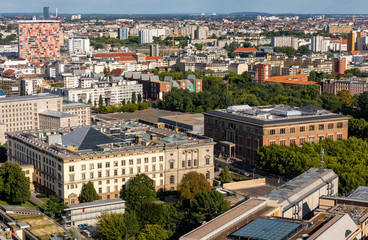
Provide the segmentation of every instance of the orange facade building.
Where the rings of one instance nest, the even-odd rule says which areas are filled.
[[[32,62],[41,62],[50,58],[60,57],[60,24],[58,21],[46,20],[32,20],[28,21],[18,21],[18,43],[19,57],[26,59]]]

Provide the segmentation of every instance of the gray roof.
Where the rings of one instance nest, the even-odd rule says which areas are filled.
[[[273,125],[289,123],[294,122],[292,123],[299,122],[311,122],[338,119],[349,119],[349,118],[342,115],[330,113],[331,114],[317,115],[309,115],[292,118],[277,119],[273,120],[271,119],[267,119],[267,120],[239,115],[237,115],[230,113],[224,112],[217,110],[212,110],[208,112],[203,113],[205,114],[204,115],[212,116],[230,119],[241,122],[244,122],[252,124],[261,126],[268,125]]]
[[[364,186],[360,186],[352,192],[348,197],[351,198],[360,200],[364,200],[368,201],[368,187]]]
[[[45,111],[44,111],[38,114],[54,117],[57,118],[64,118],[77,116],[72,114],[56,111],[51,110],[47,110]]]
[[[10,97],[0,98],[0,103],[3,102],[9,102],[22,101],[26,101],[37,100],[44,99],[57,98],[61,98],[60,96],[52,94],[39,94],[37,95],[22,96]]]
[[[122,199],[118,198],[114,199],[106,200],[99,201],[89,202],[77,204],[71,205],[67,205],[65,209],[66,210],[72,210],[84,208],[93,207],[108,205],[113,204],[124,203],[126,202]]]
[[[63,108],[69,108],[80,107],[91,106],[90,104],[82,103],[78,103],[80,102],[76,103],[63,104]]]
[[[96,149],[97,145],[112,143],[116,141],[111,138],[95,129],[89,126],[83,126],[67,134],[62,137],[62,141],[63,145],[69,145],[76,146],[79,150]]]

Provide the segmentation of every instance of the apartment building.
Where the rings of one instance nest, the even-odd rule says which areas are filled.
[[[318,142],[326,138],[337,140],[347,139],[348,135],[348,122],[349,118],[341,115],[329,112],[321,108],[311,105],[301,107],[297,107],[282,105],[250,107],[246,104],[241,106],[234,106],[221,110],[214,110],[204,113],[205,119],[205,135],[214,139],[217,143],[215,150],[219,154],[233,158],[237,157],[252,165],[256,163],[257,157],[257,149],[262,146],[271,144],[288,145],[293,144],[301,145],[306,142]]]
[[[19,57],[27,60],[33,62],[38,62],[48,58],[60,57],[60,24],[58,21],[50,20],[31,20],[27,21],[18,21],[18,47]]]
[[[78,126],[91,125],[91,105],[82,103],[72,103],[68,104],[64,104],[63,107],[63,112],[75,115],[78,117]]]
[[[271,46],[276,47],[293,47],[294,49],[298,49],[298,38],[291,37],[285,36],[278,36],[276,37],[272,37],[271,42]]]
[[[271,73],[271,65],[269,64],[257,64],[256,67],[256,80],[258,84],[262,84],[263,83],[270,77]]]
[[[34,186],[39,191],[54,194],[61,198],[68,204],[76,204],[82,188],[88,181],[92,182],[101,200],[119,198],[121,190],[124,189],[130,178],[139,173],[145,173],[155,181],[156,190],[175,190],[185,174],[191,171],[196,171],[205,175],[211,182],[214,176],[213,147],[215,143],[210,138],[197,136],[189,137],[182,133],[163,128],[156,128],[136,123],[128,123],[123,125],[107,127],[102,130],[105,134],[89,126],[71,129],[69,128],[46,131],[26,131],[15,133],[7,133],[8,145],[8,160],[22,164],[31,164],[35,167]]]

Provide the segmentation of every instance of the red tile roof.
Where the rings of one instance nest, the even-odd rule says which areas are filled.
[[[273,81],[291,80],[294,81],[303,81],[303,79],[305,79],[304,81],[309,81],[306,79],[308,79],[307,75],[303,74],[296,74],[294,75],[289,75],[277,76],[269,77],[268,80]]]
[[[116,69],[115,68],[112,72],[111,70],[111,75],[114,76],[121,76],[123,74],[124,70],[119,68]]]
[[[130,57],[134,54],[132,53],[102,53],[98,54],[94,54],[93,57],[96,58],[110,57],[114,58],[121,57],[119,58],[126,57]]]
[[[137,60],[133,57],[116,57],[115,60],[118,61],[135,61]]]
[[[3,77],[14,77],[15,70],[11,69],[6,69],[8,70],[5,70],[2,74]]]
[[[259,51],[255,48],[238,48],[233,51],[237,52],[241,52],[245,53],[250,52],[255,52]]]
[[[151,56],[153,57],[147,56],[146,59],[146,61],[150,61],[161,60],[164,58],[161,56]]]

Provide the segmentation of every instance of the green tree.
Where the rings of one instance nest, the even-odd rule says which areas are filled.
[[[90,180],[82,189],[81,193],[79,197],[79,201],[82,203],[87,202],[91,202],[99,199],[99,196],[96,191],[92,182]]]
[[[121,240],[129,238],[136,235],[139,231],[138,221],[133,213],[124,213],[126,214],[107,212],[102,212],[102,214],[97,217],[98,221],[97,226],[97,232],[100,238],[106,240]]]
[[[193,199],[198,192],[205,191],[209,191],[211,190],[211,186],[209,182],[203,174],[193,171],[190,172],[186,174],[185,174],[181,181],[179,185],[179,191],[182,198],[187,199]]]
[[[141,103],[142,101],[142,96],[140,92],[138,95],[138,103]]]
[[[103,99],[101,94],[99,97],[99,106],[103,106],[104,104],[103,103]]]
[[[90,98],[88,101],[88,104],[92,104],[92,100]]]
[[[7,143],[3,144],[5,145],[0,145],[0,163],[6,162],[7,160]]]
[[[232,182],[233,179],[232,179],[228,166],[227,166],[221,171],[220,175],[220,179],[221,183],[228,183]]]
[[[5,200],[9,201],[13,203],[24,203],[30,199],[30,186],[29,179],[25,176],[25,172],[22,169],[17,163],[13,163],[5,162],[0,166],[0,196]]]
[[[132,92],[132,96],[131,100],[132,99],[131,101],[134,105],[136,103],[137,99],[136,92]]]
[[[126,201],[127,209],[131,209],[133,211],[139,212],[141,208],[143,203],[148,202],[153,202],[156,196],[155,186],[154,181],[145,174],[137,174],[136,176],[129,181],[128,186],[122,193],[122,198]]]
[[[137,240],[165,240],[169,238],[166,230],[160,226],[156,224],[148,224],[142,230],[137,237]]]
[[[48,215],[52,218],[56,218],[59,219],[61,218],[61,214],[64,209],[66,206],[66,204],[59,198],[55,196],[50,196],[48,201],[41,207],[41,209],[44,213]]]
[[[307,46],[305,45],[301,46],[300,46],[297,51],[297,53],[303,54],[307,54],[311,52]]]
[[[82,238],[81,237],[81,235],[77,227],[70,227],[68,230],[68,240],[73,240]]]

